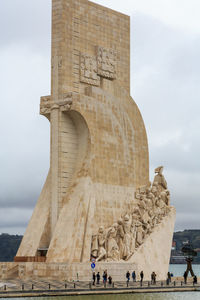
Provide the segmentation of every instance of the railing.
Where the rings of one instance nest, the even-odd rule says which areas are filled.
[[[150,281],[145,281],[141,282],[139,281],[135,282],[129,281],[130,282],[124,281],[117,281],[110,284],[108,282],[104,283],[101,281],[98,285],[97,283],[93,284],[93,282],[79,281],[67,282],[69,281],[46,280],[38,278],[39,279],[22,281],[16,280],[6,280],[6,282],[1,284],[0,293],[17,292],[40,292],[38,291],[49,292],[82,291],[89,291],[93,290],[94,291],[113,290],[117,291],[118,290],[139,290],[143,289],[146,290],[150,289],[155,291],[160,289],[164,290],[176,288],[182,289],[185,288],[191,288],[195,287],[199,288],[200,286],[199,284],[193,284],[192,282],[184,283],[184,281],[175,281],[171,282],[165,281],[157,281],[155,284]]]

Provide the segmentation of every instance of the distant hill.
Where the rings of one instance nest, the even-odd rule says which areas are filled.
[[[192,243],[192,247],[195,249],[200,249],[200,229],[196,229],[194,230],[187,230],[175,232],[173,236],[173,239],[176,243],[176,249],[177,251],[181,251],[182,246],[183,242],[190,241]]]
[[[195,229],[193,230],[187,230],[175,232],[173,236],[173,246],[171,253],[170,263],[186,263],[185,258],[183,255],[182,251],[181,251],[183,246],[186,242],[190,242],[190,245],[191,243],[193,249],[197,251],[197,256],[193,258],[193,263],[200,264],[200,231],[199,229]]]
[[[23,236],[21,235],[10,235],[6,233],[2,233],[0,236],[0,261],[3,262],[13,261],[14,257],[16,254]]]

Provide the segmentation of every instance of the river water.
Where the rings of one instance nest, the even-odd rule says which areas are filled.
[[[172,264],[170,265],[169,266],[169,270],[175,277],[179,276],[183,276],[184,272],[185,271],[187,266],[185,265],[187,264]],[[198,264],[193,264],[192,267],[195,275],[200,277],[200,265]],[[200,297],[199,298],[200,300]]]
[[[32,298],[34,297],[23,298],[25,300],[55,300],[199,300],[200,298],[200,292],[177,292],[175,293],[172,292],[168,293],[156,293],[136,294],[130,294],[116,295],[118,294],[112,295],[93,295],[87,296],[89,295],[81,296],[69,296],[43,297],[38,297]],[[11,298],[17,300],[21,300],[22,298]],[[8,300],[5,298],[0,298],[3,299]]]

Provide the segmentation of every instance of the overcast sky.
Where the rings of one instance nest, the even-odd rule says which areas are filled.
[[[95,2],[130,15],[131,19],[131,93],[141,111],[146,127],[148,136],[150,159],[150,179],[153,180],[153,169],[159,165],[165,165],[164,173],[171,193],[172,203],[177,209],[176,231],[187,228],[200,229],[200,201],[199,197],[200,183],[200,161],[199,157],[200,149],[200,68],[200,0],[96,0]],[[48,120],[39,115],[39,108],[40,96],[50,94],[50,56],[51,0],[0,0],[0,99],[1,103],[0,120],[0,232],[16,234],[23,234],[42,188],[49,168],[49,143],[50,137]]]

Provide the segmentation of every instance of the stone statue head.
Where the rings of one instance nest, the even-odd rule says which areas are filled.
[[[156,168],[154,172],[160,174],[162,174],[163,168],[163,166],[160,166]]]
[[[118,223],[115,223],[111,226],[116,230],[118,227]]]
[[[102,226],[100,226],[98,231],[100,232],[98,233],[103,233],[104,231],[104,227]]]
[[[118,225],[122,225],[123,223],[123,222],[122,218],[119,218],[117,222],[118,222]]]
[[[162,191],[160,194],[160,198],[164,201],[165,201],[167,193],[166,195],[166,191]]]
[[[138,208],[137,207],[135,208],[134,209],[132,213],[135,215],[135,214],[139,215],[140,213]]]
[[[151,191],[150,187],[147,187],[146,192],[147,196]]]
[[[152,188],[151,192],[152,192],[155,197],[157,196],[157,189],[156,185],[153,185]]]
[[[124,221],[129,221],[129,217],[130,218],[128,214],[127,213],[124,217]]]
[[[144,194],[143,194],[141,195],[140,196],[140,200],[145,200],[145,198],[146,198]]]
[[[168,197],[170,195],[170,191],[168,189],[165,191]]]

